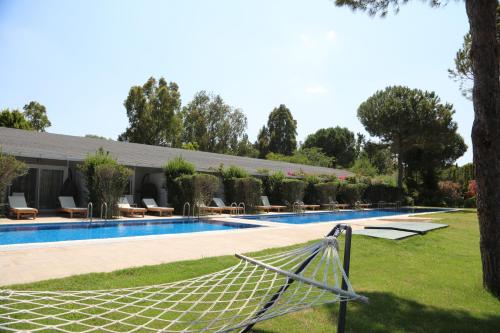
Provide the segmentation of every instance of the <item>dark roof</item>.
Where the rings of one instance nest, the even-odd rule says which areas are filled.
[[[218,168],[221,163],[227,166],[234,165],[245,169],[252,174],[258,174],[258,169],[268,169],[274,171],[280,170],[285,173],[302,171],[308,174],[335,174],[339,176],[347,176],[352,174],[348,171],[336,169],[252,158],[173,148],[123,142],[101,139],[29,131],[0,127],[0,149],[5,153],[20,157],[49,159],[67,161],[82,161],[89,153],[93,153],[101,147],[108,151],[120,163],[128,166],[160,168],[169,160],[179,156],[194,164],[199,171],[210,171],[214,168]]]

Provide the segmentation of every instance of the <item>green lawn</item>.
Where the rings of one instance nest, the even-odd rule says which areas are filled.
[[[380,240],[355,235],[352,244],[351,281],[356,291],[370,298],[370,305],[350,303],[348,309],[347,332],[500,332],[500,302],[482,289],[477,218],[474,211],[435,214],[431,216],[442,218],[441,222],[449,224],[447,228],[399,241]],[[117,271],[112,273],[91,274],[10,287],[16,289],[61,290],[117,288],[155,284],[184,279],[223,269],[237,262],[234,257],[219,257],[193,261],[189,261]],[[255,326],[255,332],[335,332],[337,306],[324,306],[281,317]]]

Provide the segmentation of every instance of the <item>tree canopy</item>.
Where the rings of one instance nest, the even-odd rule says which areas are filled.
[[[124,133],[119,136],[118,140],[152,145],[169,146],[179,146],[179,127],[180,123],[178,114],[181,106],[181,100],[178,85],[174,82],[169,83],[163,78],[157,80],[151,76],[143,86],[134,86],[130,88],[128,96],[124,103],[129,121],[129,126]]]
[[[335,163],[337,166],[348,167],[352,165],[356,157],[356,141],[354,133],[347,128],[338,127],[333,127],[321,129],[314,133],[309,135],[304,142],[303,147],[308,148],[316,147],[321,149],[324,154],[335,159]]]
[[[32,130],[31,124],[28,121],[24,116],[25,115],[18,110],[13,110],[5,109],[0,112],[0,126],[5,127],[19,129],[28,130]]]
[[[210,94],[205,91],[200,91],[194,97],[192,101],[183,108],[182,113],[183,134],[181,139],[185,144],[190,143],[199,148],[199,150],[220,153],[237,154],[240,147],[240,143],[249,139],[245,136],[245,132],[247,125],[247,119],[241,110],[232,107],[224,102],[221,96]]]
[[[23,107],[24,111],[24,115],[27,121],[29,122],[32,129],[41,132],[45,132],[46,128],[51,126],[51,123],[48,118],[45,106],[35,101],[31,101]]]
[[[273,109],[269,116],[266,128],[261,130],[262,135],[267,134],[269,138],[259,138],[261,142],[269,141],[268,150],[270,152],[290,156],[297,148],[296,134],[297,136],[297,123],[290,111],[283,103],[278,107]]]
[[[451,164],[465,152],[467,148],[462,138],[457,132],[457,124],[452,119],[454,112],[452,104],[442,104],[438,96],[434,93],[401,86],[393,86],[377,92],[358,107],[358,117],[365,128],[372,136],[378,137],[385,143],[389,145],[398,158],[398,185],[402,187],[403,173],[403,165],[407,166],[408,170],[419,171],[430,177],[429,173],[438,168]]]

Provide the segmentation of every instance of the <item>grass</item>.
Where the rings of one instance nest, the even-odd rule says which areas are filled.
[[[356,291],[370,298],[370,305],[350,303],[348,307],[347,332],[498,332],[500,325],[500,301],[485,291],[482,286],[478,226],[475,210],[435,214],[431,216],[443,219],[439,222],[449,224],[449,228],[433,231],[423,236],[417,236],[399,241],[393,241],[354,236],[352,246],[351,281]],[[236,258],[226,256],[192,261],[188,261],[122,270],[111,273],[89,274],[23,285],[11,286],[12,289],[62,290],[119,288],[155,284],[185,279],[220,270],[236,263]],[[262,333],[281,332],[331,332],[335,330],[337,306],[324,306],[284,316],[256,325],[253,331]],[[277,251],[272,249],[263,252]]]

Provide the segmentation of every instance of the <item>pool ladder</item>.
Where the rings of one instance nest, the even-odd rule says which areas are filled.
[[[92,202],[89,202],[87,208],[87,216],[89,219],[89,223],[92,223],[93,219],[93,206]]]
[[[301,201],[295,201],[292,206],[292,211],[295,213],[301,214],[305,213],[305,211],[303,207],[304,203]]]
[[[194,217],[194,208],[196,207],[193,207],[192,212],[193,213],[191,216],[191,204],[189,202],[185,202],[183,206],[183,210],[182,215],[184,217],[188,217],[188,218],[192,216]]]
[[[234,202],[232,203],[231,204],[231,208],[235,207],[236,209],[234,210],[235,214],[232,214],[233,210],[231,210],[231,214],[229,215],[237,215],[246,214],[246,207],[244,202],[240,202],[239,204],[235,202]]]
[[[104,212],[104,221],[107,221],[108,206],[106,202],[104,202],[101,204],[100,213],[100,219],[103,220],[103,210]]]

